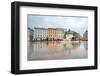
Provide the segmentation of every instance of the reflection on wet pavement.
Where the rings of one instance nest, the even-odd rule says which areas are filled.
[[[66,59],[77,59],[84,58],[88,58],[88,50],[87,52],[88,48],[88,43],[86,41],[76,42],[71,42],[57,41],[38,41],[36,42],[28,42],[28,61],[37,60],[51,60]]]

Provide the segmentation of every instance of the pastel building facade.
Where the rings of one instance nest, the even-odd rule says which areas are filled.
[[[74,34],[74,32],[69,29],[65,34],[65,36],[66,40],[71,41],[72,39],[73,38],[74,38],[73,32]]]
[[[55,40],[56,33],[56,29],[52,28],[48,28],[48,40]]]
[[[68,30],[65,34],[65,39],[69,41],[80,41],[81,39],[81,38],[80,34],[74,31],[70,30]]]
[[[59,28],[48,28],[48,40],[63,40],[64,36],[64,30]]]
[[[58,40],[63,40],[64,38],[64,30],[60,28],[56,28],[56,34],[55,39]]]
[[[66,36],[66,40],[71,41],[74,36],[71,34],[67,34]]]
[[[34,27],[34,29],[32,29],[28,28],[28,40],[32,40],[30,41],[34,40],[32,41],[45,40],[63,40],[64,38],[64,30],[60,28],[47,28],[49,29],[45,28],[40,28]]]

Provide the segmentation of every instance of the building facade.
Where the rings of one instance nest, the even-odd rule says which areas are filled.
[[[36,40],[47,40],[48,34],[48,30],[45,28],[36,28],[35,26],[34,31],[34,36],[33,40],[35,41]]]
[[[48,28],[48,40],[63,40],[64,36],[64,30],[59,28]]]
[[[71,41],[80,41],[81,39],[81,38],[80,34],[76,32],[69,29],[65,35],[66,37],[65,36],[66,40]]]
[[[28,35],[27,39],[28,37],[28,41],[32,41],[34,36],[34,30],[33,30],[28,27],[27,37]]]
[[[48,40],[55,40],[56,33],[56,29],[52,28],[48,28]]]
[[[73,30],[72,32],[69,28],[69,30],[65,32],[64,37],[66,40],[71,41],[74,36],[73,34]]]
[[[55,39],[58,40],[63,40],[64,38],[64,30],[60,28],[56,28],[56,34]]]
[[[72,35],[74,34],[66,34],[66,40],[71,41],[74,36]]]

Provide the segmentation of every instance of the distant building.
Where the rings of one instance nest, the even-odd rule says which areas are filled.
[[[64,34],[64,30],[60,28],[48,28],[48,40],[63,40]]]
[[[36,28],[35,26],[34,31],[34,40],[47,40],[48,34],[48,30],[45,28]]]
[[[74,34],[67,34],[66,36],[66,40],[71,41],[74,36],[72,35]]]
[[[88,39],[88,31],[86,30],[83,35],[83,40],[87,41]]]
[[[52,28],[48,28],[48,40],[55,40],[56,33],[56,29]]]
[[[34,34],[34,30],[33,30],[28,27],[28,36],[27,34],[28,38],[27,36],[28,40],[28,41],[32,41],[33,39]]]
[[[58,40],[63,40],[64,38],[64,29],[60,28],[56,28],[56,34],[55,39]]]
[[[66,40],[72,41],[75,40],[75,41],[80,40],[81,37],[79,33],[76,32],[69,29],[67,32],[66,34],[65,32],[65,36]]]
[[[66,32],[65,33],[64,38],[69,41],[71,41],[74,36],[73,35],[73,31],[70,30],[70,29]]]

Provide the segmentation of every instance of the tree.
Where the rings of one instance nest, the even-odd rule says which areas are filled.
[[[77,36],[78,33],[74,32],[73,31],[73,36]]]

